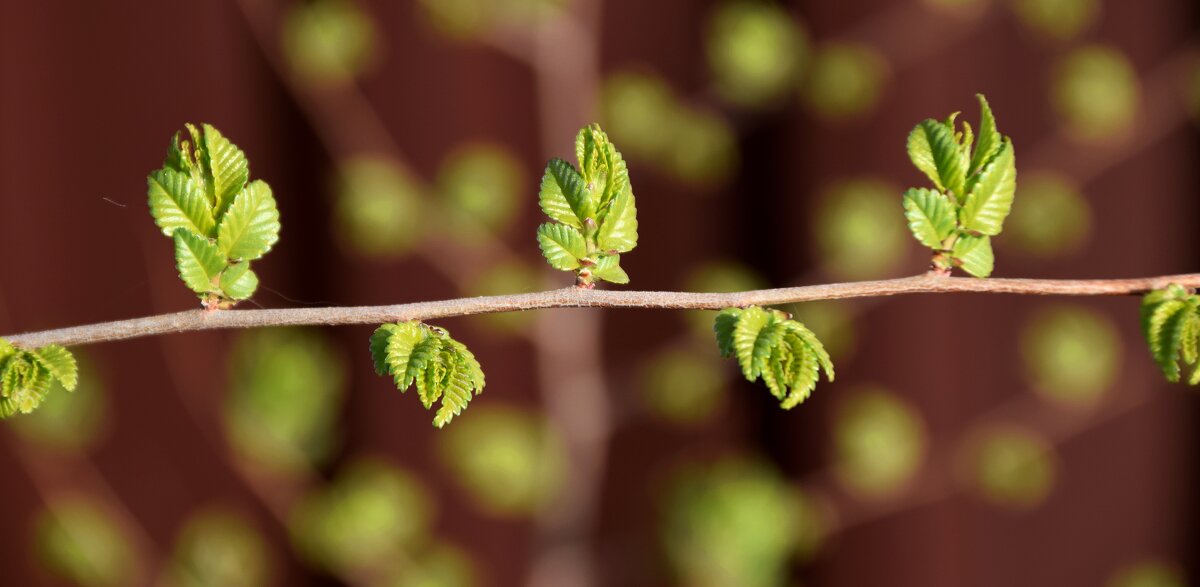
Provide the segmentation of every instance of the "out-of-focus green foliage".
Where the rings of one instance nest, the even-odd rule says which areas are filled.
[[[767,281],[749,266],[730,260],[722,260],[703,263],[690,270],[683,280],[683,291],[698,292],[724,293],[760,289],[767,287]],[[694,310],[683,313],[695,337],[707,344],[712,334],[712,323],[718,311]]]
[[[58,345],[51,345],[31,350],[19,349],[0,338],[0,419],[6,419],[18,414],[30,414],[42,404],[56,382],[72,392],[78,384],[78,369],[75,358],[70,351]]]
[[[41,563],[54,574],[82,587],[123,587],[136,584],[139,564],[131,541],[122,527],[103,506],[84,496],[66,496],[53,498],[37,519],[35,530],[36,545]]]
[[[557,494],[562,485],[566,467],[565,450],[559,438],[539,415],[512,407],[481,406],[470,418],[453,427],[438,439],[441,458],[458,483],[478,505],[487,511],[500,516],[519,516],[531,514]]]
[[[1056,470],[1052,449],[1046,442],[1031,432],[1014,427],[999,427],[978,432],[966,445],[965,464],[968,483],[984,498],[998,505],[1017,508],[1032,508],[1042,503],[1054,486]]]
[[[1188,385],[1200,385],[1200,297],[1179,285],[1172,285],[1166,289],[1153,292],[1144,296],[1141,308],[1141,322],[1144,335],[1148,343],[1151,355],[1163,371],[1168,381],[1179,382],[1182,372],[1180,363],[1191,367]]]
[[[726,372],[713,361],[709,355],[682,348],[662,351],[648,359],[641,369],[641,382],[643,403],[654,415],[671,422],[681,424],[695,424],[709,420],[725,403]]]
[[[312,82],[331,84],[347,82],[364,71],[375,60],[377,29],[373,19],[352,0],[313,0],[292,3],[283,24],[282,45],[285,55],[294,71]]]
[[[800,562],[805,562],[815,557],[824,544],[830,529],[832,514],[829,510],[828,506],[815,495],[795,487],[792,492],[794,501],[793,510],[797,518],[796,529],[796,546],[795,551]]]
[[[812,230],[816,240],[817,252],[823,271],[836,278],[854,280],[884,277],[893,272],[904,258],[905,225],[902,217],[896,213],[895,190],[891,185],[872,179],[854,179],[834,184],[823,191],[819,208],[812,218]]]
[[[1053,401],[1071,405],[1090,405],[1096,403],[1113,384],[1121,357],[1120,338],[1115,328],[1106,317],[1082,307],[1058,306],[1035,313],[1029,320],[1022,337],[1021,346],[1026,374],[1038,392]]]
[[[853,351],[855,343],[855,316],[846,303],[835,301],[816,301],[789,305],[783,309],[793,314],[795,319],[809,327],[823,343],[831,356],[841,358],[850,355]]]
[[[1099,45],[1090,45],[1072,51],[1056,66],[1052,92],[1052,99],[1057,112],[1070,133],[1081,141],[1101,141],[1118,137],[1128,131],[1134,122],[1140,99],[1139,81],[1135,70],[1127,57],[1117,49]]]
[[[1006,243],[1034,256],[1047,258],[1068,255],[1079,250],[1091,234],[1091,210],[1087,202],[1069,178],[1054,173],[1042,172],[1023,176],[1017,193],[1021,202],[1020,206],[1015,207],[1008,223]]]
[[[427,410],[440,400],[441,404],[435,415],[433,422],[436,427],[442,428],[465,409],[473,396],[481,393],[485,385],[485,376],[477,360],[465,345],[453,339],[446,329],[430,326],[417,321],[381,325],[370,338],[370,349],[377,374],[392,376],[398,389],[404,392],[411,386],[415,387],[420,400]]]
[[[703,189],[721,184],[738,166],[738,153],[735,133],[729,124],[714,113],[682,103],[661,77],[648,73],[623,72],[611,75],[604,82],[601,99],[604,120],[612,135],[631,156],[651,164],[674,177]]]
[[[912,163],[931,180],[935,189],[912,188],[905,192],[902,201],[909,228],[916,240],[934,251],[933,266],[946,270],[958,266],[970,275],[983,278],[991,274],[994,264],[990,237],[999,234],[1012,208],[1016,189],[1015,153],[1011,140],[998,132],[994,116],[985,98],[979,95],[981,114],[977,138],[973,128],[964,122],[961,132],[956,124],[957,112],[942,122],[928,118],[918,124],[909,135],[907,149]]]
[[[225,401],[225,430],[231,444],[239,453],[261,466],[285,472],[309,469],[325,462],[337,444],[339,414],[345,386],[345,364],[335,349],[320,335],[312,331],[291,328],[263,330],[239,335],[231,353],[229,392]]]
[[[806,103],[820,117],[834,122],[866,115],[874,110],[881,96],[887,75],[886,61],[877,51],[864,45],[852,43],[830,43],[817,48],[802,86],[802,94]]]
[[[471,587],[477,584],[472,562],[461,550],[448,544],[436,543],[419,550],[397,571],[392,579],[384,582],[381,587]]]
[[[423,188],[392,160],[380,157],[362,156],[343,161],[340,167],[335,190],[337,197],[335,208],[341,240],[353,251],[370,256],[395,256],[404,254],[419,242],[428,227],[426,208],[423,202]]]
[[[519,28],[531,26],[541,19],[551,17],[564,6],[566,0],[421,0],[420,4],[431,24],[440,32],[450,37],[464,39],[483,34],[496,27],[506,27]]]
[[[271,571],[266,543],[251,522],[232,512],[215,509],[200,512],[189,518],[178,535],[172,556],[160,585],[164,587],[264,587],[270,584]]]
[[[12,429],[27,440],[42,447],[64,452],[82,452],[94,447],[104,434],[108,407],[107,393],[100,377],[96,375],[93,364],[82,355],[78,358],[79,370],[91,373],[88,377],[81,380],[77,388],[71,393],[49,393],[37,410],[27,416],[12,420]]]
[[[756,0],[733,0],[719,5],[711,17],[707,45],[708,62],[720,94],[727,100],[740,105],[757,106],[777,100],[794,87],[808,52],[806,35],[788,13],[777,4]]]
[[[868,389],[858,391],[844,400],[836,415],[834,436],[837,478],[847,489],[864,498],[881,498],[894,494],[908,484],[922,463],[926,446],[924,426],[918,413],[898,396],[879,389]]]
[[[1106,587],[1184,587],[1188,584],[1178,565],[1172,562],[1155,559],[1148,559],[1131,564],[1115,572],[1106,584]]]
[[[1039,34],[1058,40],[1069,40],[1075,38],[1097,21],[1101,7],[1099,0],[1010,0],[1014,11],[1022,24]]]
[[[834,368],[829,355],[815,335],[802,324],[791,319],[783,312],[752,306],[747,308],[726,308],[717,315],[714,326],[718,348],[722,357],[736,357],[746,379],[752,382],[760,378],[785,409],[790,409],[803,402],[813,392],[822,370],[830,383],[834,380]]]
[[[521,263],[513,262],[492,265],[474,277],[467,291],[468,295],[475,296],[504,295],[540,291],[542,283],[542,276],[535,268]],[[530,312],[486,313],[471,318],[503,333],[517,333],[526,330],[533,320],[534,314]]]
[[[798,536],[811,530],[799,527],[801,523],[815,523],[812,519],[800,516],[793,491],[777,472],[760,463],[729,459],[704,467],[693,467],[678,474],[665,497],[662,541],[668,560],[683,585],[695,587],[771,587],[784,584],[790,559],[799,545]]]
[[[329,486],[307,496],[293,513],[289,524],[292,538],[302,555],[312,564],[336,573],[356,573],[369,570],[378,571],[402,566],[412,555],[413,549],[427,538],[429,523],[433,516],[433,502],[423,486],[411,475],[378,461],[364,460],[348,465]]]
[[[458,149],[444,162],[438,175],[437,190],[447,214],[448,226],[458,240],[468,242],[478,241],[481,235],[478,229],[483,228],[495,233],[501,233],[510,225],[515,215],[519,195],[525,187],[520,164],[513,155],[500,146],[486,143],[474,143]]]
[[[565,160],[551,159],[542,180],[539,195],[539,204],[544,213],[554,222],[543,224],[537,229],[537,242],[547,262],[556,269],[576,272],[578,284],[588,286],[599,280],[620,284],[628,283],[629,277],[620,265],[620,254],[633,250],[637,246],[638,228],[636,204],[627,167],[622,156],[598,125],[594,124],[581,130],[576,140],[577,169]]]

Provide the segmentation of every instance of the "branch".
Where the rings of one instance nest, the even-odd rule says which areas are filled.
[[[710,293],[594,290],[573,287],[534,293],[467,298],[378,306],[212,311],[196,310],[2,337],[18,347],[36,348],[51,344],[72,346],[191,331],[279,326],[371,324],[551,308],[570,308],[574,307],[717,310],[730,307],[767,306],[812,301],[922,293],[979,293],[1075,296],[1138,295],[1176,284],[1190,288],[1200,287],[1200,273],[1142,278],[1103,280],[1062,280],[949,277],[931,273],[895,279],[769,289],[729,293]]]

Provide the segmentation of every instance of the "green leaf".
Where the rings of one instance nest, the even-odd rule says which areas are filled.
[[[218,244],[222,252],[231,259],[250,260],[258,259],[269,250],[278,240],[281,227],[277,208],[269,186],[261,180],[256,180],[248,185],[234,197],[232,204],[224,216],[218,229]]]
[[[631,188],[626,184],[625,189],[613,200],[611,205],[604,217],[597,236],[597,243],[600,249],[606,251],[615,251],[619,253],[629,252],[636,247],[638,237],[635,199]]]
[[[1014,198],[1016,186],[1016,175],[1014,151],[1011,141],[1006,140],[997,154],[979,175],[959,212],[959,220],[962,228],[986,235],[995,235],[1001,232],[1004,221],[1010,212]]]
[[[582,233],[577,229],[566,224],[545,223],[538,227],[537,234],[538,243],[543,255],[552,267],[562,270],[571,270],[578,269],[581,265],[579,261],[587,255],[587,246]]]
[[[619,255],[602,255],[597,258],[595,265],[591,269],[592,275],[597,278],[616,284],[628,284],[629,278],[625,271],[619,266]]]
[[[191,148],[187,140],[180,140],[180,133],[177,131],[172,138],[168,148],[168,155],[164,162],[164,167],[184,174],[190,177],[193,166]]]
[[[481,393],[485,383],[483,371],[472,353],[462,344],[452,339],[447,331],[428,327],[418,322],[409,322],[383,325],[371,336],[370,347],[377,374],[391,373],[399,390],[404,391],[411,385],[415,385],[420,400],[427,410],[440,399],[441,405],[435,415],[434,424],[440,429],[465,409],[472,396]]]
[[[627,166],[621,155],[598,124],[592,124],[580,130],[576,140],[576,153],[580,166],[580,171],[593,207],[599,215],[598,220],[603,220],[609,209],[611,203],[629,187],[629,183]]]
[[[759,370],[755,368],[758,345],[758,340],[764,329],[773,322],[773,315],[759,307],[751,307],[744,310],[736,326],[733,334],[734,348],[739,364],[747,380],[753,381],[759,376]]]
[[[974,236],[965,234],[960,236],[954,244],[952,252],[956,264],[969,274],[976,277],[985,278],[992,273],[994,266],[994,257],[989,236]]]
[[[910,158],[915,166],[929,177],[940,190],[952,192],[957,200],[961,202],[964,195],[967,169],[960,156],[960,149],[952,130],[942,123],[928,118],[916,126],[909,136],[907,147]]]
[[[235,198],[245,187],[249,178],[248,162],[243,152],[226,138],[213,126],[204,123],[203,128],[204,151],[207,158],[205,162],[206,171],[211,178],[211,195],[214,208],[214,218],[219,221],[233,202]]]
[[[51,344],[30,352],[31,356],[47,370],[51,377],[56,380],[68,391],[72,391],[76,388],[78,380],[78,369],[76,361],[71,352],[62,346]]]
[[[715,319],[714,328],[720,355],[724,358],[728,358],[733,356],[735,350],[734,343],[734,333],[736,326],[742,315],[743,310],[739,308],[728,308],[719,312]]]
[[[1153,358],[1163,371],[1168,381],[1178,382],[1181,374],[1180,361],[1194,367],[1188,382],[1193,385],[1200,384],[1200,369],[1197,363],[1197,348],[1200,343],[1200,299],[1176,284],[1166,289],[1150,293],[1144,297],[1141,309],[1143,331]]]
[[[977,173],[992,159],[1002,146],[1003,140],[997,129],[995,118],[985,97],[981,94],[977,94],[977,98],[980,102],[981,114],[978,140],[971,161],[968,176],[973,176]]]
[[[53,380],[49,370],[29,351],[18,351],[6,359],[0,369],[0,419],[11,417],[19,413],[24,414],[30,413],[38,407],[49,391]]]
[[[222,292],[232,300],[244,300],[250,298],[257,289],[259,282],[257,275],[251,270],[249,260],[229,265],[221,275],[220,284]]]
[[[212,211],[201,187],[189,176],[176,170],[163,168],[150,174],[147,180],[148,188],[148,201],[151,213],[164,235],[171,236],[176,229],[182,228],[200,235],[211,236],[215,227]]]
[[[177,228],[173,235],[178,270],[181,278],[193,292],[200,294],[213,293],[218,289],[214,282],[226,265],[226,261],[217,246],[204,237],[199,236],[184,228]]]
[[[548,164],[541,185],[538,204],[549,217],[562,223],[578,228],[582,228],[584,220],[593,214],[591,202],[585,188],[584,180],[571,164],[561,159],[552,159]]]
[[[931,249],[941,249],[943,243],[956,229],[956,204],[946,195],[936,191],[927,189],[910,189],[903,195],[903,205],[910,230],[917,240]]]

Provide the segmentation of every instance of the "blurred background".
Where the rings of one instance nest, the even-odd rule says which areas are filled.
[[[252,177],[271,182],[283,216],[282,241],[257,268],[264,284],[253,302],[263,307],[382,304],[560,287],[572,277],[547,270],[535,244],[537,182],[547,158],[570,155],[578,127],[601,121],[630,164],[641,217],[641,246],[623,259],[637,289],[713,291],[903,276],[924,271],[929,257],[908,237],[899,203],[903,188],[926,183],[904,156],[905,135],[917,121],[958,111],[977,121],[974,93],[985,93],[1016,146],[1020,178],[1015,213],[997,240],[997,277],[1142,277],[1196,270],[1200,49],[1194,0],[660,0],[276,0],[5,2],[0,15],[0,334],[191,309],[197,302],[175,276],[171,244],[156,230],[145,206],[145,175],[160,165],[170,136],[186,122],[212,122],[248,153]],[[438,321],[473,349],[488,372],[488,390],[445,430],[434,430],[430,413],[371,369],[365,327],[198,333],[83,347],[80,390],[55,393],[39,412],[0,423],[0,583],[6,585],[471,587],[977,585],[1173,587],[1200,580],[1200,400],[1191,389],[1165,384],[1139,338],[1136,300],[941,295],[805,304],[790,309],[831,348],[840,377],[791,412],[717,356],[708,313],[564,310]]]

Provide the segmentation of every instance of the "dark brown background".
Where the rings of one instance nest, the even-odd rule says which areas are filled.
[[[299,97],[272,67],[274,6],[261,2],[267,57],[235,2],[5,2],[0,12],[0,332],[12,333],[190,308],[196,300],[176,281],[169,251],[144,210],[144,174],[160,162],[167,137],[185,121],[212,121],[251,155],[254,176],[270,180],[284,215],[283,240],[257,268],[264,284],[292,299],[367,304],[456,297],[460,290],[424,261],[375,262],[349,257],[334,244],[327,186],[333,158],[382,146],[351,119],[318,120],[338,96]],[[743,166],[714,197],[692,198],[689,188],[631,159],[638,189],[642,242],[625,263],[638,289],[678,288],[686,269],[701,259],[730,257],[751,264],[777,285],[817,274],[808,221],[816,192],[832,179],[871,172],[902,185],[918,181],[900,147],[909,127],[920,118],[973,108],[972,94],[985,92],[1018,148],[1021,169],[1055,169],[1080,178],[1095,218],[1094,235],[1080,255],[1047,263],[998,253],[997,275],[1064,278],[1138,276],[1195,270],[1196,132],[1168,84],[1146,82],[1191,45],[1196,14],[1191,0],[1105,1],[1103,18],[1087,37],[1124,49],[1144,81],[1140,125],[1127,142],[1105,147],[1078,145],[1063,136],[1047,98],[1048,66],[1064,47],[1030,40],[998,2],[978,18],[951,17],[909,2],[812,0],[786,3],[817,40],[850,38],[877,45],[892,64],[879,109],[848,124],[822,122],[795,105],[754,115],[727,112],[738,125]],[[1009,513],[957,494],[839,534],[797,577],[811,585],[1100,585],[1119,562],[1147,555],[1167,556],[1197,571],[1197,400],[1192,391],[1164,384],[1138,339],[1133,298],[1085,302],[1118,320],[1126,348],[1115,391],[1154,394],[1152,401],[1085,429],[1060,448],[1058,485],[1044,506],[1027,513]],[[684,457],[761,448],[792,478],[801,479],[828,461],[829,422],[839,390],[870,381],[897,390],[921,410],[935,456],[946,454],[970,422],[1025,391],[1019,372],[1018,323],[1038,306],[1035,300],[1011,297],[913,296],[873,306],[859,317],[860,346],[835,385],[823,385],[803,408],[782,413],[759,387],[739,384],[717,423],[689,432],[643,421],[622,429],[611,442],[597,528],[586,537],[599,561],[601,585],[652,585],[668,581],[656,556],[653,490],[666,466]],[[224,383],[228,333],[205,333],[102,345],[90,350],[112,391],[112,431],[87,463],[43,463],[34,475],[27,453],[7,434],[0,443],[0,584],[54,584],[34,563],[28,527],[47,490],[94,488],[100,479],[163,551],[189,510],[218,500],[251,511],[282,557],[278,585],[332,585],[287,556],[286,533],[227,462],[216,416]],[[382,60],[360,85],[396,146],[419,175],[429,179],[446,153],[465,140],[485,138],[510,146],[533,179],[549,155],[568,153],[570,130],[590,120],[586,100],[565,107],[560,129],[539,121],[539,96],[531,68],[485,45],[447,41],[425,26],[412,2],[363,2],[382,26]],[[493,520],[455,504],[454,489],[433,461],[428,414],[373,375],[365,351],[366,327],[333,332],[351,361],[344,455],[375,454],[424,474],[444,502],[437,528],[475,556],[485,585],[520,585],[533,549],[531,524]],[[709,104],[702,41],[709,1],[604,1],[601,72],[649,63],[679,92]],[[604,313],[604,360],[615,401],[629,401],[630,364],[683,327],[676,317],[639,312]],[[540,402],[530,346],[486,336],[463,320],[446,320],[488,367],[490,396],[519,404]],[[532,178],[519,226],[508,239],[516,253],[536,259],[531,232],[538,221]],[[1071,415],[1045,410],[1028,418],[1050,429]],[[255,298],[267,308],[293,305],[265,289]],[[924,266],[914,245],[907,273]]]

